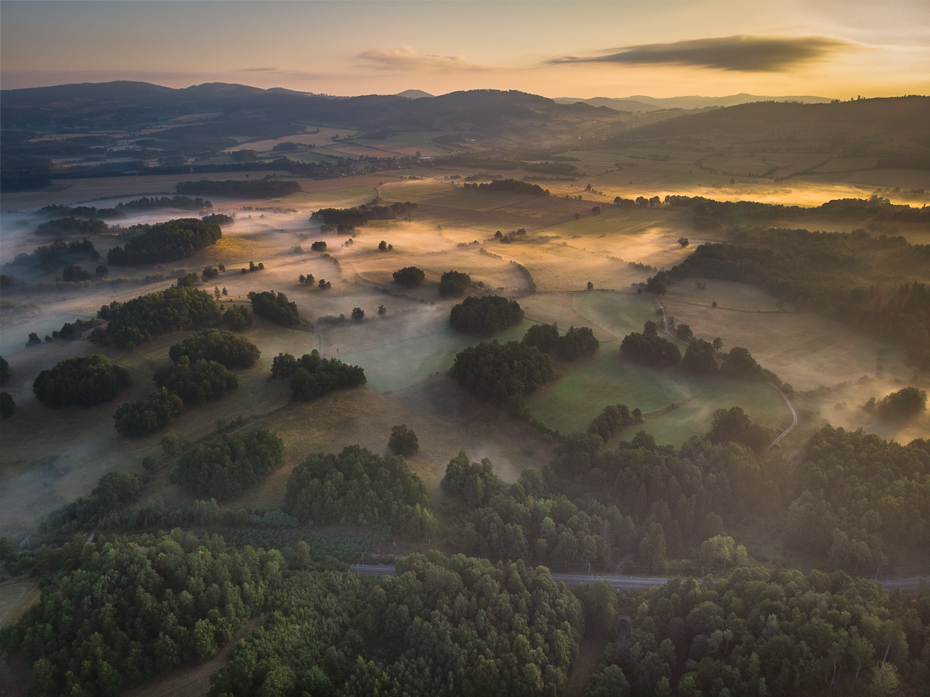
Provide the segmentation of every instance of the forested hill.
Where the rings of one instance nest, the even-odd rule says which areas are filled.
[[[638,140],[674,138],[723,140],[729,142],[736,140],[747,143],[777,141],[781,149],[791,142],[800,147],[816,146],[815,151],[824,152],[854,148],[859,155],[887,155],[889,147],[900,148],[900,155],[913,157],[923,153],[923,159],[930,160],[927,149],[930,144],[930,96],[908,96],[821,104],[806,104],[783,102],[757,102],[681,115],[676,118],[642,126],[624,135]],[[880,133],[887,142],[890,135],[892,143],[878,141]]]
[[[372,95],[342,98],[278,89],[265,90],[234,84],[212,83],[181,89],[172,89],[146,83],[121,81],[106,83],[90,83],[1,91],[3,128],[41,128],[53,121],[60,127],[75,126],[102,114],[114,114],[111,123],[130,122],[157,114],[167,117],[196,112],[225,111],[222,121],[234,121],[245,111],[264,113],[275,123],[299,121],[361,129],[377,127],[409,128],[430,130],[463,125],[500,127],[510,121],[544,121],[588,117],[624,119],[628,116],[607,108],[578,104],[564,105],[547,98],[518,91],[474,90],[412,100],[401,96]],[[169,130],[191,132],[205,127],[194,125]]]

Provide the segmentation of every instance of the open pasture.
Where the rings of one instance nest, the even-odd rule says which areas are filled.
[[[603,343],[594,359],[571,366],[557,382],[547,385],[527,399],[527,405],[533,415],[548,426],[566,432],[584,430],[606,405],[625,404],[631,409],[639,407],[644,414],[676,406],[667,413],[625,433],[626,439],[642,427],[656,436],[658,442],[678,445],[692,435],[702,435],[710,431],[713,410],[741,405],[755,421],[767,426],[780,427],[791,416],[778,393],[767,384],[700,378],[688,375],[679,369],[659,370],[641,367],[622,359],[619,353],[619,342]]]

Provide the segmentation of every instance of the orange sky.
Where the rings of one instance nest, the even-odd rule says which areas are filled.
[[[395,2],[391,0],[310,2],[157,0],[90,2],[79,0],[56,2],[0,1],[0,84],[4,89],[131,78],[174,87],[217,81],[344,95],[423,90],[435,94],[474,88],[518,89],[551,97],[722,95],[745,92],[761,95],[813,95],[840,98],[930,93],[930,1],[910,0],[880,3],[851,0],[664,0],[589,2],[583,0],[483,2],[479,0]]]

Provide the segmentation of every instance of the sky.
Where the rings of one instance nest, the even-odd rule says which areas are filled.
[[[216,81],[338,95],[391,94],[414,88],[436,95],[463,89],[515,89],[549,97],[718,96],[740,93],[771,96],[808,95],[844,99],[930,93],[930,3],[925,0],[737,0],[551,0],[427,0],[409,1],[379,0],[121,0],[87,1],[0,0],[0,88],[11,89],[71,83],[139,80],[176,88]]]

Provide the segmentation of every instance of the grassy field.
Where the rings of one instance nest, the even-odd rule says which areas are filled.
[[[571,368],[557,382],[546,386],[526,400],[531,413],[550,427],[566,432],[586,429],[590,422],[609,404],[626,404],[630,409],[639,408],[644,414],[677,405],[670,412],[646,423],[643,428],[654,435],[658,442],[678,445],[692,435],[702,435],[709,431],[714,410],[739,405],[757,422],[769,427],[780,427],[790,415],[779,395],[768,385],[700,378],[685,374],[680,369],[658,370],[640,367],[620,358],[617,341],[602,345],[594,358]],[[625,434],[628,439],[638,427]]]

